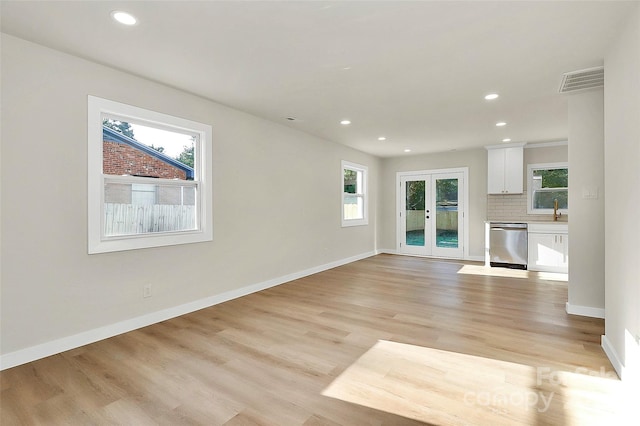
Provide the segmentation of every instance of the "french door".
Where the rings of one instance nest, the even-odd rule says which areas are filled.
[[[400,188],[399,195],[398,236],[399,252],[405,254],[453,258],[462,258],[464,254],[463,248],[464,224],[464,173],[459,171],[454,172],[438,171],[439,172],[409,174],[403,173],[399,175]]]

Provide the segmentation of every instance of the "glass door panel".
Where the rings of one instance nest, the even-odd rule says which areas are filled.
[[[461,173],[455,173],[451,174],[437,174],[433,176],[434,194],[435,221],[433,221],[433,233],[434,237],[433,246],[433,255],[451,257],[462,257],[463,253],[462,249],[461,232],[462,223],[461,204],[461,182],[463,177]]]
[[[429,207],[430,179],[426,176],[411,176],[403,177],[401,181],[401,231],[400,252],[408,254],[427,255],[431,254],[431,232]]]
[[[436,179],[435,183],[436,189],[436,247],[454,248],[458,248],[458,187],[458,179]]]
[[[410,181],[406,182],[405,217],[405,233],[406,245],[413,246],[425,246],[425,180],[420,181]]]

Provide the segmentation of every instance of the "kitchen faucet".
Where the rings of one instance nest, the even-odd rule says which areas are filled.
[[[561,215],[560,211],[559,213],[558,210],[558,200],[556,199],[554,199],[554,208],[553,219],[554,221],[558,221],[558,219]]]

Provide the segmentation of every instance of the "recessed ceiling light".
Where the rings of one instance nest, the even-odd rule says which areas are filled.
[[[411,152],[411,149],[404,149],[405,154],[406,153]]]
[[[499,96],[498,94],[492,93],[493,94],[488,94],[483,98],[486,100],[493,100],[498,98]]]
[[[387,139],[385,138],[387,137],[382,136],[378,137],[378,139],[379,141],[383,141]]]
[[[501,141],[503,142],[511,142],[511,139],[510,138],[506,138]]]
[[[506,126],[507,123],[505,122],[498,122],[495,124],[497,127],[501,127]]]
[[[111,14],[112,18],[121,24],[131,26],[136,24],[137,23],[137,19],[132,15],[126,12],[120,11],[113,11]]]
[[[351,121],[349,120],[345,120],[347,119],[343,120],[339,123],[343,125],[347,125],[351,124]]]

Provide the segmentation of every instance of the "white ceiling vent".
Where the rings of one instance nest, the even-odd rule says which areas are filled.
[[[559,90],[560,93],[567,93],[604,86],[604,66],[591,68],[564,73]]]

